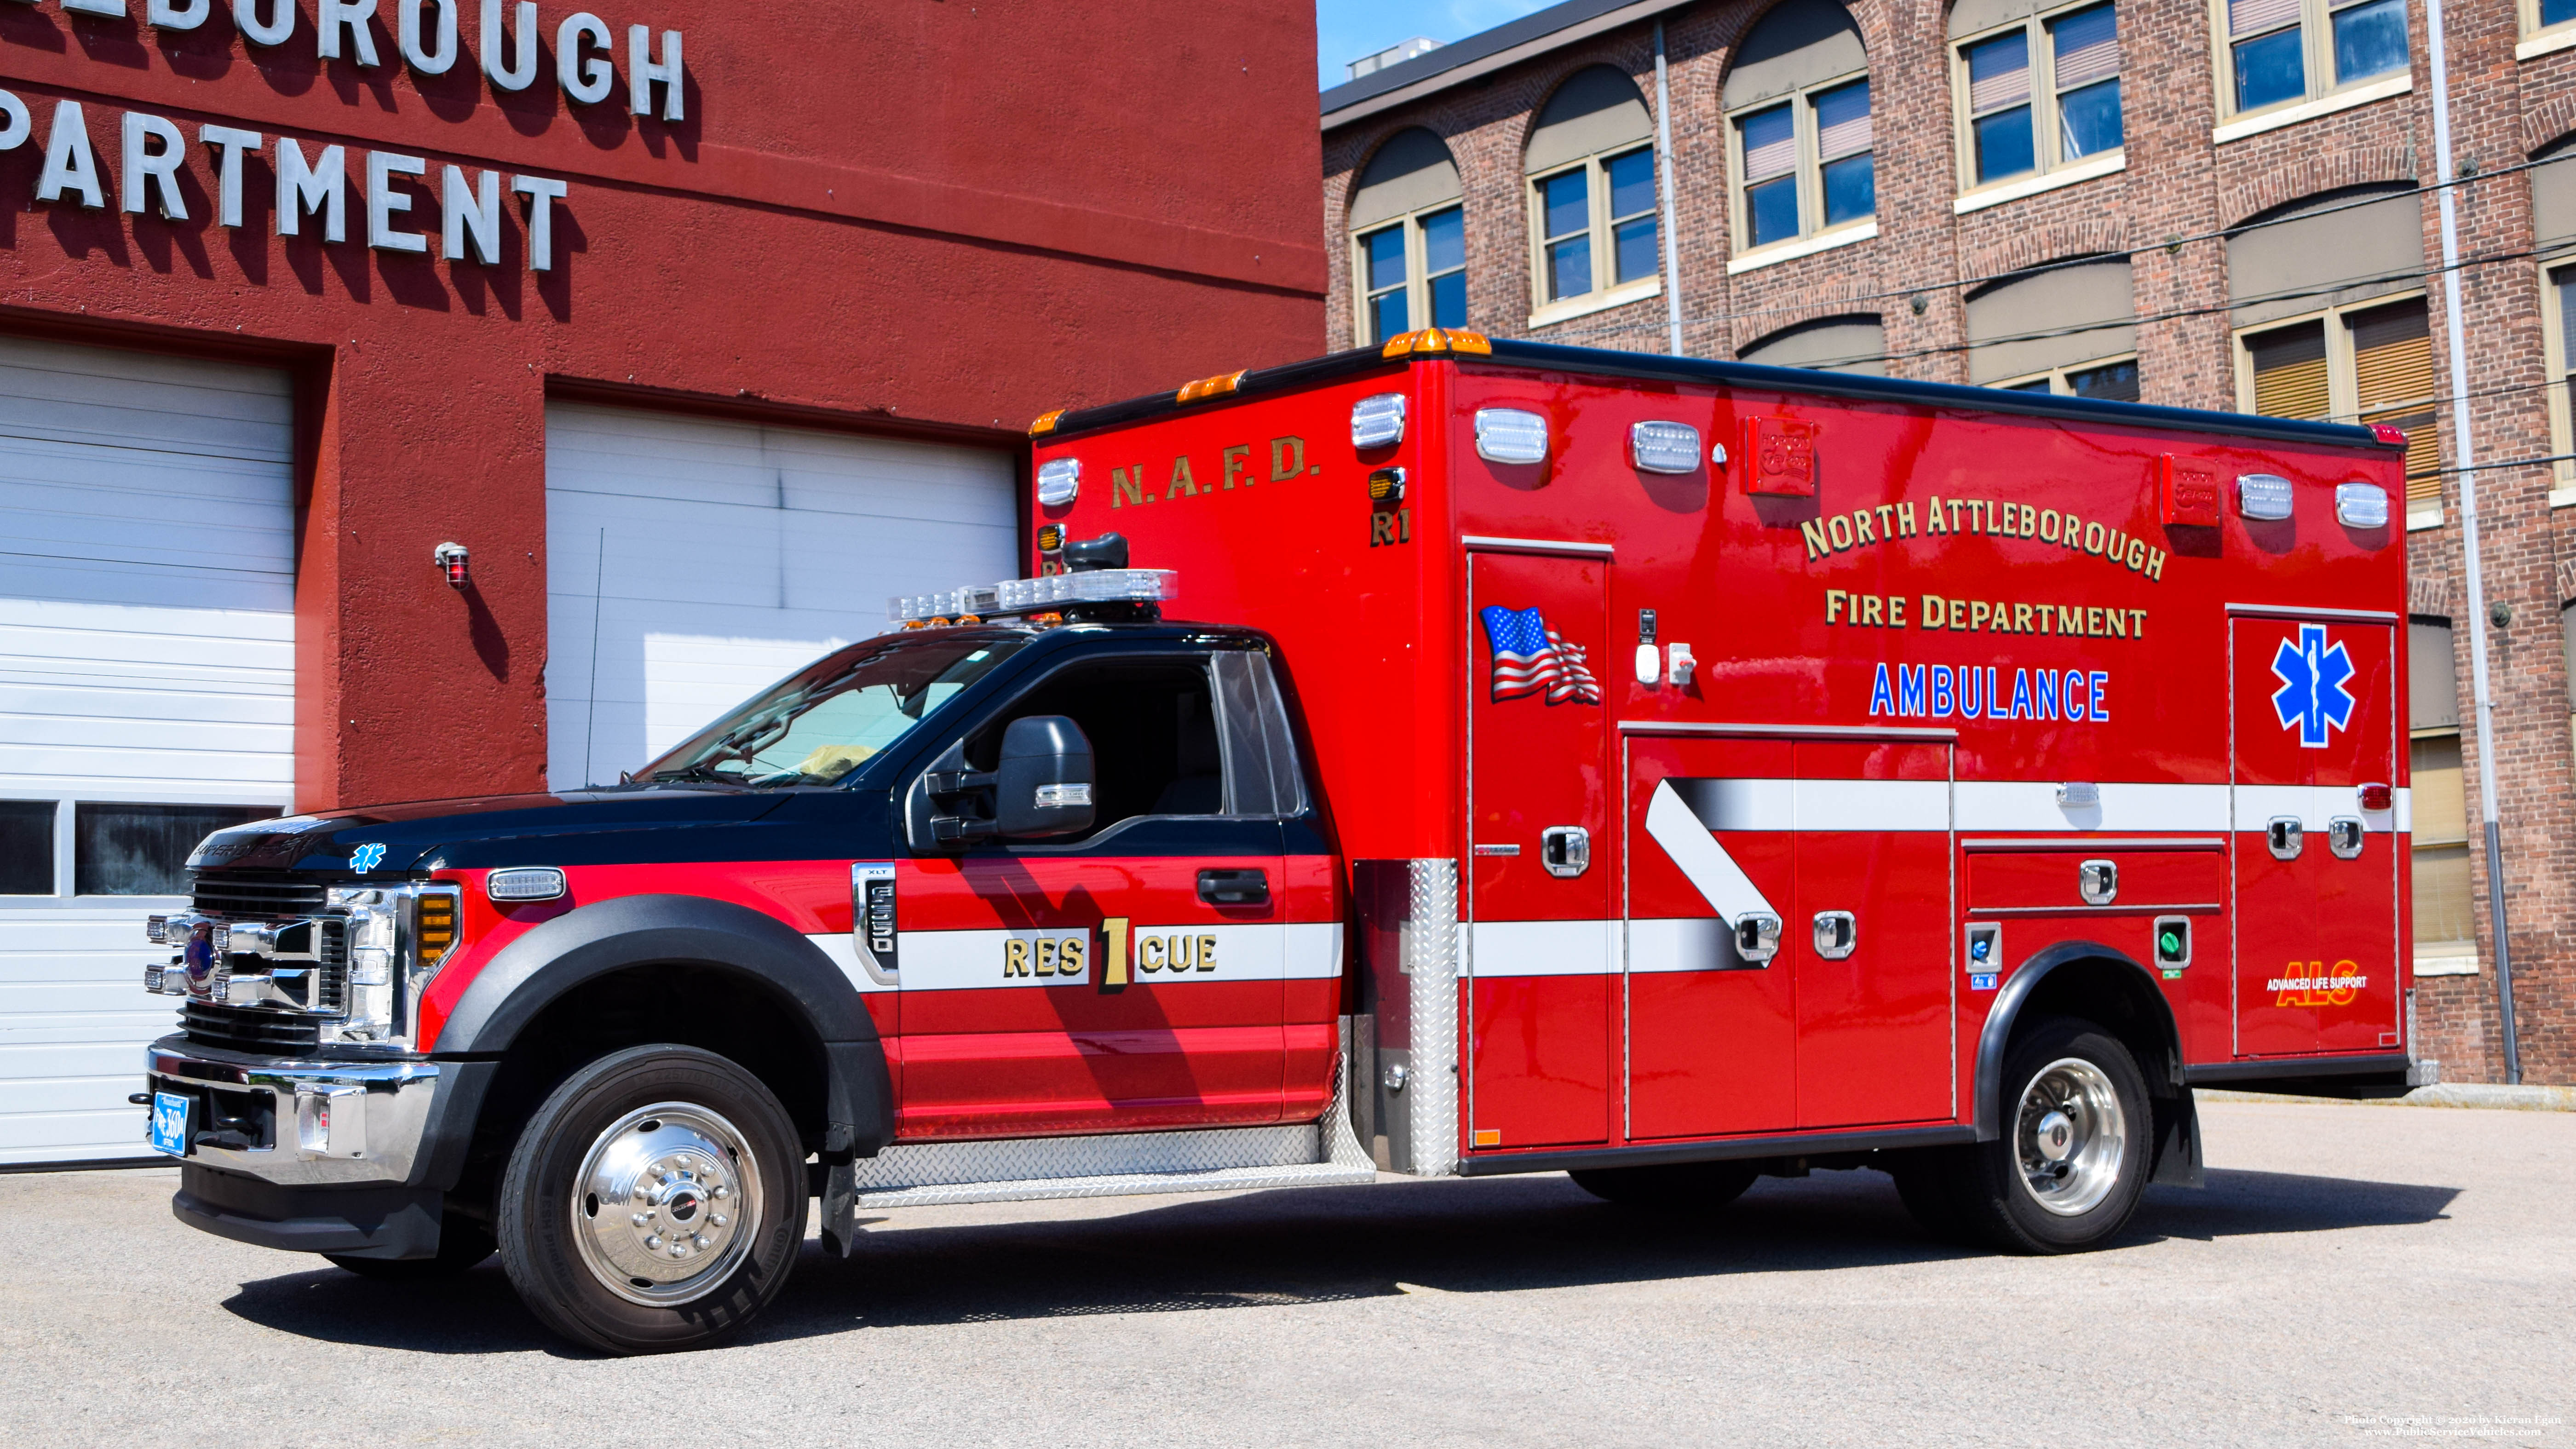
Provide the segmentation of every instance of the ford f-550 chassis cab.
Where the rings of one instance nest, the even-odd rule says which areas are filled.
[[[1772,1171],[1880,1167],[1928,1229],[2024,1252],[2081,1250],[2117,1234],[2149,1181],[2198,1182],[2195,1083],[2367,1095],[2409,1085],[2407,841],[2400,434],[2354,428],[1507,342],[1433,329],[1374,348],[1038,420],[1026,577],[889,602],[893,629],[816,661],[609,789],[317,812],[216,833],[193,856],[191,910],[156,921],[148,987],[184,999],[182,1029],[148,1051],[152,1140],[183,1163],[175,1212],[205,1230],[393,1277],[463,1270],[495,1252],[533,1311],[574,1340],[616,1353],[692,1346],[740,1326],[780,1291],[817,1196],[826,1249],[849,1252],[857,1208],[1560,1170],[1612,1202],[1701,1210]]]

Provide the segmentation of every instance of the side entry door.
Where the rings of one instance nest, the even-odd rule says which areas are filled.
[[[2393,797],[2398,740],[2394,618],[2323,611],[2239,611],[2230,619],[2236,1055],[2247,1057],[2399,1048],[2402,1006]]]
[[[1610,918],[1606,708],[1592,662],[1606,645],[1607,556],[1473,553],[1469,554],[1470,1030],[1467,1093],[1470,1147],[1507,1148],[1604,1142],[1611,1128],[1613,923]]]
[[[989,841],[956,856],[922,852],[899,864],[899,1136],[919,1140],[1253,1125],[1281,1121],[1284,1071],[1283,1005],[1288,963],[1280,813],[1265,750],[1287,732],[1225,717],[1229,708],[1278,708],[1264,659],[1255,684],[1238,683],[1247,655],[1170,651],[1074,660],[1039,678],[966,732],[969,767],[986,770],[1011,719],[1065,715],[1086,734],[1095,760],[1094,828],[1069,840]]]

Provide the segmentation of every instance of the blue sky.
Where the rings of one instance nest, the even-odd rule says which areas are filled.
[[[1317,0],[1319,82],[1326,89],[1347,79],[1346,63],[1418,35],[1450,43],[1541,9],[1555,0]]]

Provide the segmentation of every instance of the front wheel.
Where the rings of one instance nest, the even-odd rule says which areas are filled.
[[[625,1049],[582,1067],[548,1097],[522,1130],[503,1179],[495,1225],[505,1270],[529,1310],[567,1338],[615,1354],[649,1353],[701,1346],[740,1328],[776,1297],[794,1263],[804,1224],[803,1155],[785,1111],[762,1083],[723,1057],[694,1048],[662,1045]]]
[[[2049,1254],[2083,1251],[2105,1244],[2126,1225],[2141,1199],[2150,1168],[2151,1107],[2141,1074],[2126,1046],[2091,1022],[2063,1018],[2042,1022],[2013,1046],[2005,1061],[2002,1133],[1996,1141],[1945,1149],[1902,1165],[1898,1180],[1907,1205],[1924,1226],[1940,1236],[1966,1236],[2014,1252]]]

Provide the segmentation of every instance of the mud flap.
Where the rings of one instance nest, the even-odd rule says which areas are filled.
[[[2195,1188],[2206,1186],[2195,1098],[2187,1085],[2176,1096],[2151,1098],[2153,1130],[2156,1147],[2150,1183]]]
[[[821,1194],[821,1236],[824,1248],[834,1256],[846,1259],[855,1252],[857,1233],[855,1219],[856,1198],[855,1162],[845,1161],[826,1165]]]

